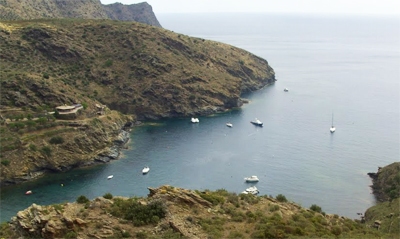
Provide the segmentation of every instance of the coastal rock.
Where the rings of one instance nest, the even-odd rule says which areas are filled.
[[[99,197],[85,204],[69,203],[45,206],[33,205],[17,214],[10,222],[10,238],[44,238],[48,239],[65,238],[132,238],[138,235],[149,238],[182,238],[209,238],[217,231],[221,238],[237,238],[253,238],[257,235],[265,235],[266,231],[273,238],[295,238],[307,234],[307,238],[318,238],[322,235],[330,236],[331,228],[336,228],[334,232],[345,238],[353,237],[368,238],[375,233],[358,222],[336,215],[315,212],[290,202],[280,202],[272,197],[248,195],[238,195],[222,190],[212,192],[207,190],[202,192],[165,185],[156,188],[149,188],[149,195],[145,198],[135,198],[114,197],[110,199]],[[141,207],[154,210],[162,209],[163,215],[159,217],[140,215],[140,213],[124,214],[125,211]],[[386,230],[385,221],[395,218],[399,215],[395,212],[393,217],[378,218],[365,222],[372,227],[379,224],[379,230]],[[154,220],[150,224],[139,226],[142,222],[137,220],[136,216]],[[313,225],[317,223],[318,227],[304,228],[300,225]],[[285,231],[277,229],[276,225],[286,227]],[[257,219],[266,220],[270,225]],[[269,230],[265,225],[273,226]],[[353,228],[350,232],[347,227]],[[129,204],[133,207],[125,207]],[[129,219],[123,218],[129,215]],[[246,227],[246,231],[240,229]]]
[[[400,162],[396,162],[391,164],[384,167],[378,167],[378,171],[375,173],[367,173],[372,179],[373,184],[371,187],[375,196],[378,201],[382,202],[394,199],[400,197]]]

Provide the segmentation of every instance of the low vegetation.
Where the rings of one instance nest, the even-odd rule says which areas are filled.
[[[10,224],[1,224],[0,236],[18,237],[10,226],[19,228],[18,225],[27,225],[23,220],[31,220],[30,217],[35,215],[39,219],[43,216],[49,217],[62,213],[62,217],[53,217],[61,227],[50,235],[56,235],[60,238],[85,238],[89,235],[104,238],[147,238],[151,239],[160,238],[221,238],[258,238],[262,239],[297,238],[301,239],[310,238],[380,238],[396,238],[398,234],[398,211],[388,218],[387,213],[396,209],[399,203],[398,198],[390,204],[386,204],[367,213],[375,216],[361,220],[354,220],[334,215],[322,213],[322,208],[314,204],[311,209],[303,208],[287,199],[282,193],[275,198],[268,196],[257,196],[245,194],[235,194],[222,189],[214,191],[192,191],[163,185],[147,198],[128,198],[114,197],[108,192],[101,198],[90,201],[83,195],[77,198],[77,204],[59,204],[43,207],[33,206],[21,213],[21,224],[15,221]],[[384,216],[390,223],[383,223],[379,229],[374,226],[374,221]],[[45,236],[48,230],[39,227],[29,232],[33,236],[35,230],[39,230]],[[74,222],[74,227],[68,227],[68,221]],[[26,230],[30,228],[24,228],[17,231]],[[45,238],[54,238],[49,235]]]

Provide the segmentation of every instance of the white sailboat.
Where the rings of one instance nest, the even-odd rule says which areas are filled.
[[[333,124],[333,112],[332,114],[332,123],[330,128],[330,132],[333,133],[334,133],[336,129],[334,125]]]

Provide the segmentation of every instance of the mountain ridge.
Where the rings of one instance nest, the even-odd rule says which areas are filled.
[[[106,19],[128,21],[134,21],[143,23],[154,26],[161,27],[150,5],[146,2],[136,4],[126,5],[119,3],[105,5],[101,4],[100,0],[28,0],[0,0],[0,20],[27,20],[53,18],[70,18],[93,19]]]

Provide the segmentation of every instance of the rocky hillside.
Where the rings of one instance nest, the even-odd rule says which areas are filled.
[[[287,200],[285,196],[279,195],[274,198],[266,196],[259,196],[230,193],[223,189],[215,191],[196,191],[168,186],[163,186],[159,188],[149,188],[150,193],[147,198],[129,198],[113,197],[110,193],[90,201],[83,195],[77,198],[77,203],[65,203],[45,206],[33,205],[25,210],[18,213],[9,224],[2,224],[0,236],[8,238],[16,238],[20,237],[29,238],[136,238],[395,238],[396,235],[382,233],[375,228],[369,226],[369,222],[363,223],[335,215],[326,214],[315,204],[309,210]]]
[[[135,21],[155,26],[161,27],[161,26],[152,10],[151,6],[145,2],[137,4],[125,5],[118,3],[107,5],[102,5],[100,0],[17,0],[0,0],[0,20],[25,20],[49,18],[69,18],[92,19],[108,19],[128,21]]]
[[[0,184],[13,183],[33,178],[47,171],[61,171],[92,162],[111,147],[112,142],[126,122],[135,120],[158,119],[165,117],[186,117],[222,112],[242,105],[241,93],[259,89],[275,81],[274,71],[265,60],[239,48],[225,44],[178,34],[164,29],[135,22],[127,22],[106,20],[49,19],[45,20],[0,22],[0,85],[0,142],[0,159],[2,164],[0,178]],[[49,114],[58,106],[80,104],[86,107],[78,116],[77,122],[61,120]],[[110,110],[99,115],[97,106],[103,105]],[[52,139],[57,136],[63,139]],[[125,115],[131,115],[128,120]]]
[[[53,107],[78,100],[82,102],[95,99],[115,110],[129,114],[134,114],[143,119],[156,119],[164,117],[179,117],[214,113],[241,106],[242,102],[240,97],[242,93],[259,89],[275,81],[274,71],[265,60],[241,49],[229,45],[179,34],[160,28],[148,26],[140,23],[102,20],[74,20],[70,19],[58,20],[47,20],[0,22],[0,58],[2,62],[1,75],[1,102],[3,107],[16,107],[28,109],[37,109],[38,105],[46,105]]]

